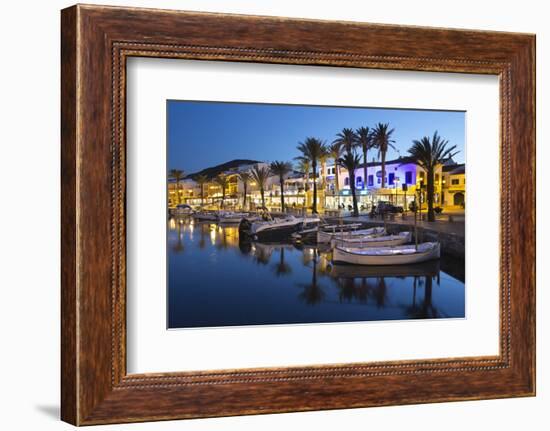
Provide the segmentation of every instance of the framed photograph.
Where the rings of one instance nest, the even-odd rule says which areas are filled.
[[[535,39],[534,35],[82,5],[62,10],[62,420],[82,425],[528,396],[535,395]]]

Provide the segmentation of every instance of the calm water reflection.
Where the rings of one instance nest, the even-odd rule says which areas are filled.
[[[190,220],[170,220],[168,232],[168,298],[169,328],[273,324],[365,321],[384,320],[464,317],[465,303],[463,276],[463,262],[438,261],[410,266],[378,267],[361,267],[345,265],[332,265],[330,251],[311,246],[297,246],[289,244],[240,243],[237,226],[222,227],[212,223],[197,223]]]

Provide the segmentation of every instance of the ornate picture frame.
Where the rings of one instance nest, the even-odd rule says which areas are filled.
[[[61,419],[76,425],[82,425],[406,404],[528,396],[535,395],[535,35],[523,34],[279,18],[81,5],[63,9],[61,34],[62,200],[62,370]],[[137,56],[143,57],[331,66],[374,69],[489,74],[500,77],[500,144],[501,170],[500,221],[500,352],[498,356],[339,364],[292,367],[215,370],[145,374],[126,374],[126,109],[126,59]]]

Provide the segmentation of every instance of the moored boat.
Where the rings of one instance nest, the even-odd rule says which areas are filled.
[[[200,211],[202,212],[197,212],[193,214],[193,218],[199,221],[216,221],[218,220],[218,216],[216,212],[208,211]]]
[[[346,237],[334,236],[331,241],[331,245],[334,246],[363,248],[370,247],[380,247],[397,246],[405,244],[411,241],[412,236],[410,232],[406,231],[391,235],[354,235]]]
[[[218,214],[218,219],[219,223],[225,224],[236,223],[240,223],[243,218],[251,220],[255,220],[260,219],[256,216],[250,216],[250,214],[245,212],[221,211]]]
[[[417,248],[414,244],[391,247],[376,247],[364,248],[342,247],[337,246],[333,250],[333,263],[345,263],[357,265],[398,265],[418,263],[440,258],[440,246],[439,242],[426,242],[419,244]]]
[[[346,231],[334,229],[330,231],[319,230],[317,234],[317,243],[329,243],[334,238],[350,238],[354,236],[364,236],[383,235],[387,232],[383,226],[365,229],[349,230]]]
[[[193,214],[193,210],[192,210],[191,206],[190,206],[186,204],[178,204],[176,207],[170,210],[170,214],[174,216],[187,216]]]
[[[240,223],[239,228],[239,234],[242,236],[246,236],[259,241],[274,241],[289,238],[294,233],[301,229],[310,228],[319,223],[320,219],[316,217],[298,217],[291,216],[283,218],[263,221],[258,221],[252,222],[244,218]]]

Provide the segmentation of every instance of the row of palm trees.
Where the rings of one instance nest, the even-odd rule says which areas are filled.
[[[302,167],[311,168],[313,177],[313,193],[312,212],[317,214],[317,193],[316,180],[318,163],[324,164],[327,158],[333,159],[335,166],[335,193],[339,193],[339,168],[343,167],[348,171],[350,188],[353,201],[353,213],[356,217],[359,214],[356,193],[355,172],[361,163],[361,158],[357,151],[358,150],[362,153],[364,172],[363,180],[366,181],[367,175],[367,169],[368,151],[372,149],[378,149],[378,157],[381,161],[382,167],[382,188],[385,188],[385,169],[386,155],[390,147],[395,149],[392,137],[394,129],[390,129],[388,123],[378,123],[374,128],[362,127],[357,129],[345,128],[336,135],[336,139],[329,145],[316,137],[308,137],[296,147],[302,154],[296,158]],[[325,172],[324,165],[320,171]]]
[[[361,163],[362,158],[364,172],[363,181],[367,181],[367,163],[369,150],[377,150],[377,157],[381,162],[381,187],[386,188],[386,154],[390,148],[395,149],[393,136],[394,130],[388,123],[378,123],[374,128],[362,127],[357,129],[345,128],[337,134],[335,139],[330,145],[317,137],[308,137],[297,145],[297,149],[301,154],[294,159],[298,162],[298,169],[304,173],[307,193],[309,185],[309,178],[313,179],[312,213],[317,214],[317,174],[321,164],[322,180],[321,186],[325,187],[325,167],[327,159],[333,159],[335,167],[335,194],[339,193],[339,170],[341,166],[348,172],[350,189],[353,203],[353,215],[357,217],[359,213],[356,192],[355,173]],[[436,131],[432,138],[426,136],[418,140],[414,140],[408,151],[408,156],[403,159],[403,163],[413,162],[426,171],[427,185],[428,221],[435,221],[434,202],[434,178],[437,165],[457,154],[456,146],[447,147],[448,141],[441,138]],[[282,212],[285,212],[284,191],[284,181],[293,168],[291,162],[275,161],[268,166],[257,165],[249,172],[238,173],[238,179],[243,185],[243,208],[246,208],[248,187],[254,181],[260,191],[262,207],[265,207],[265,193],[269,176],[275,176],[279,179]],[[220,174],[212,180],[222,189],[221,207],[223,207],[229,182],[228,175]],[[204,200],[204,186],[211,180],[203,174],[194,178],[201,188],[201,205]],[[184,175],[183,171],[172,169],[168,175],[176,181],[176,187],[179,191],[179,183]]]
[[[238,179],[243,183],[243,208],[246,208],[246,199],[248,186],[253,180],[260,191],[262,207],[265,207],[265,191],[267,188],[267,183],[270,176],[276,176],[279,181],[281,196],[281,208],[283,212],[285,211],[284,194],[284,182],[287,176],[292,170],[292,166],[289,162],[279,161],[274,161],[268,166],[261,166],[257,165],[249,172],[244,171],[238,174]]]
[[[285,211],[284,194],[284,182],[287,176],[292,170],[292,166],[289,162],[275,161],[268,166],[256,166],[250,171],[244,171],[237,174],[237,178],[243,185],[243,200],[242,207],[246,208],[247,201],[248,187],[252,182],[256,183],[260,191],[261,196],[262,206],[265,207],[265,194],[269,177],[274,175],[278,177],[281,193],[281,201],[282,211]],[[203,174],[197,176],[193,179],[200,187],[201,206],[204,204],[205,193],[204,188],[207,183],[212,182],[216,184],[220,187],[222,193],[220,205],[223,209],[226,196],[226,192],[229,187],[230,180],[229,175],[221,173],[212,179]],[[180,190],[180,182],[184,177],[184,172],[176,169],[169,170],[169,177],[175,180],[176,186],[176,190]],[[179,204],[179,193],[176,193]]]
[[[297,157],[303,167],[308,161],[311,167],[313,178],[313,193],[312,212],[317,214],[317,190],[316,185],[317,165],[328,157],[334,159],[335,169],[335,192],[339,193],[339,167],[346,169],[348,173],[350,189],[353,203],[353,215],[357,217],[359,213],[356,192],[355,172],[361,163],[360,151],[362,157],[364,173],[363,180],[365,185],[367,178],[368,150],[377,150],[377,155],[381,163],[381,189],[386,187],[386,154],[390,148],[396,149],[394,145],[395,141],[392,136],[396,129],[390,128],[388,123],[378,123],[374,128],[362,127],[357,129],[345,128],[336,135],[336,139],[329,145],[317,138],[309,137],[296,148],[303,154]],[[432,137],[425,136],[419,140],[413,140],[412,145],[408,150],[408,155],[403,159],[403,163],[414,163],[426,172],[427,185],[428,221],[435,221],[434,203],[435,185],[434,179],[437,166],[457,154],[456,145],[447,148],[448,141],[440,137],[436,130]],[[325,172],[324,166],[321,171]]]

